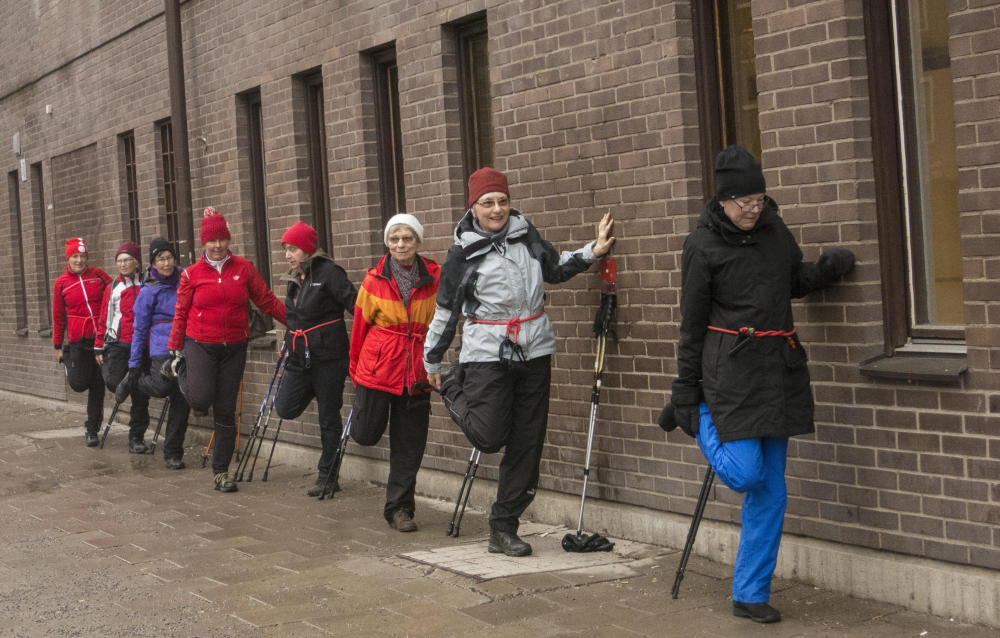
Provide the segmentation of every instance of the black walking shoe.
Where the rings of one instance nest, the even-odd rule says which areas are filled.
[[[325,497],[331,496],[336,492],[340,491],[339,480],[333,480],[328,488],[326,485],[326,480],[325,476],[318,478],[313,486],[307,491],[307,495],[311,497],[320,497],[321,495]]]
[[[733,615],[737,617],[744,617],[758,623],[773,623],[781,620],[781,615],[779,611],[767,603],[744,603],[733,600]]]
[[[488,546],[488,553],[502,553],[508,556],[517,557],[526,556],[532,554],[532,547],[517,536],[517,534],[498,530],[492,530],[490,536]]]
[[[130,454],[146,454],[148,451],[148,447],[142,439],[130,439],[129,441],[128,450]]]
[[[97,432],[88,430],[85,435],[85,443],[86,447],[95,447],[99,445],[99,440]]]
[[[174,470],[178,470],[183,469],[186,467],[184,463],[181,459],[177,458],[168,458],[164,461],[166,469]],[[221,489],[217,487],[216,489]]]
[[[412,532],[417,531],[417,525],[413,520],[411,514],[405,510],[401,509],[394,511],[391,523],[389,523],[392,528],[400,532]]]
[[[230,480],[228,472],[216,473],[214,479],[214,490],[227,493],[239,491],[236,483]]]
[[[114,396],[116,402],[120,403],[124,402],[134,388],[138,375],[129,370],[118,385],[115,391]]]

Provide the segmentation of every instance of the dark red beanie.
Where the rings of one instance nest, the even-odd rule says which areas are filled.
[[[316,249],[317,239],[317,231],[312,227],[302,221],[298,221],[285,231],[280,240],[282,244],[290,244],[299,248],[308,254],[312,255]]]
[[[493,168],[485,167],[474,172],[469,178],[468,182],[469,198],[468,203],[469,209],[484,194],[495,192],[501,192],[510,197],[507,178],[503,173]]]
[[[127,241],[120,246],[116,252],[115,258],[123,254],[127,254],[132,257],[137,261],[140,261],[141,249],[135,242]]]
[[[231,239],[229,228],[225,218],[213,207],[207,207],[204,210],[200,231],[200,242],[203,245],[210,241],[218,239]]]
[[[88,251],[84,239],[81,237],[66,239],[65,250],[65,258],[67,261],[72,254],[81,253],[86,254]]]

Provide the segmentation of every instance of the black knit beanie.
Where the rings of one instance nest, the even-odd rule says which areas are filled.
[[[161,237],[157,237],[152,240],[150,244],[150,257],[149,261],[150,265],[153,265],[157,257],[161,252],[166,251],[170,252],[176,259],[176,255],[170,243]]]
[[[766,192],[766,185],[760,164],[756,162],[751,154],[738,145],[731,145],[719,153],[716,159],[715,168],[716,196],[720,202],[730,199],[747,195]]]

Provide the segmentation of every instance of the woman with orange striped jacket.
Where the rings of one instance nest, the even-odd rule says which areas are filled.
[[[426,443],[430,409],[430,388],[423,365],[423,348],[428,326],[434,314],[440,269],[437,263],[417,254],[423,235],[423,227],[413,215],[399,214],[389,219],[384,231],[384,239],[389,251],[374,268],[368,270],[357,297],[351,336],[349,369],[355,388],[351,435],[359,444],[369,446],[377,444],[388,425],[390,433],[390,464],[384,516],[392,528],[402,532],[416,531],[417,527],[413,520],[415,483]]]

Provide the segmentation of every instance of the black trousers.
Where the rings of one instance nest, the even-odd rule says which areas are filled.
[[[357,385],[353,410],[351,436],[359,445],[370,446],[379,443],[388,423],[390,438],[390,465],[386,491],[385,518],[389,523],[396,511],[402,509],[413,515],[415,511],[415,491],[416,477],[425,449],[429,424],[430,398],[428,394],[411,395],[407,394],[398,395]]]
[[[317,468],[320,476],[325,477],[329,471],[338,447],[343,428],[340,412],[343,405],[343,389],[348,370],[348,363],[347,359],[313,360],[308,368],[290,360],[285,369],[280,387],[275,398],[275,409],[281,419],[294,419],[300,416],[315,396],[317,403],[322,451]]]
[[[534,499],[539,477],[539,466],[546,433],[551,375],[551,356],[544,356],[524,362],[509,363],[489,362],[463,364],[464,380],[462,387],[446,388],[450,411],[471,443],[483,452],[494,453],[506,447],[499,468],[497,496],[490,513],[490,529],[516,533],[520,517]]]
[[[104,385],[100,369],[95,359],[93,339],[84,339],[80,341],[64,344],[62,352],[63,360],[69,386],[75,392],[88,392],[86,428],[88,432],[97,433],[103,419]]]
[[[113,393],[128,371],[131,343],[113,342],[105,346],[101,371],[104,382],[107,388]],[[148,407],[149,401],[149,395],[134,387],[131,396],[129,427],[129,440],[142,440],[150,422]]]
[[[211,409],[213,414],[215,439],[212,466],[215,473],[227,472],[235,449],[236,435],[236,405],[241,381],[245,366],[247,346],[246,342],[235,344],[223,344],[201,343],[187,338],[184,347],[187,402],[193,409],[206,412]]]
[[[184,451],[184,440],[188,424],[188,419],[190,408],[175,379],[167,379],[161,375],[160,370],[164,362],[170,359],[169,355],[158,355],[152,357],[142,371],[136,385],[136,391],[157,398],[165,398],[169,397],[170,403],[168,410],[163,446],[163,459],[182,459]]]

